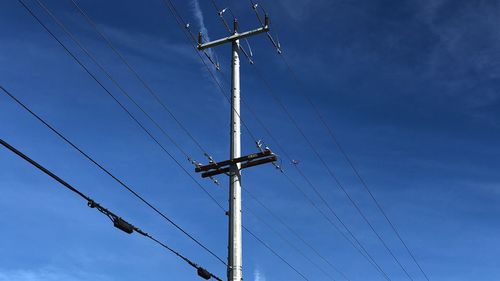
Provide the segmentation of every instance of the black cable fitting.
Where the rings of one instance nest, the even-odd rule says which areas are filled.
[[[113,223],[115,227],[129,234],[133,233],[133,232],[135,228],[133,225],[127,222],[121,218],[120,217],[117,217],[113,218]]]
[[[87,204],[89,208],[90,207],[91,208],[95,208],[96,206],[96,205],[95,201],[91,200],[89,200]]]
[[[212,276],[212,274],[208,271],[205,269],[201,267],[198,267],[197,270],[197,275],[206,280],[209,280]]]

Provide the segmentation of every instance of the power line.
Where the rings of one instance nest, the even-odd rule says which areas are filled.
[[[279,254],[271,247],[267,244],[260,238],[243,225],[242,227],[255,239],[261,244],[265,247],[277,257],[294,271],[303,279],[307,281],[309,281],[309,279],[299,271],[284,258]]]
[[[233,111],[235,109],[231,104],[230,99],[225,93],[225,91],[221,84],[217,78],[210,69],[210,68],[200,54],[197,47],[192,43],[196,41],[189,32],[185,30],[187,23],[182,17],[175,7],[171,0],[162,0],[162,1],[174,18],[179,27],[190,43],[194,51],[201,61],[204,66],[208,72],[210,77],[214,82],[219,90],[219,92],[227,101],[230,105]],[[243,120],[238,112],[236,112],[237,116],[242,120],[241,123],[247,131],[254,142],[257,142],[258,140],[248,126]]]
[[[342,185],[336,176],[317,151],[314,146],[287,109],[284,105],[278,98],[273,95],[280,105],[285,112],[287,116],[303,137],[327,170],[331,177],[333,178],[337,185],[346,196],[361,216],[389,253],[393,258],[397,264],[403,271],[410,280],[414,280],[413,279],[383,239],[366,217],[357,204],[351,197],[346,190]],[[279,53],[287,65],[288,69],[293,72],[290,66],[286,60],[280,49]],[[306,95],[302,94],[315,109],[316,113],[320,113],[319,112],[310,99]],[[300,85],[297,75],[293,75],[298,84]],[[255,11],[255,3],[251,0],[250,1]],[[257,17],[262,24],[262,20],[256,11]],[[272,45],[277,46],[270,36]],[[320,118],[322,119],[322,123],[326,124],[326,123],[320,114]],[[264,80],[263,76],[259,74],[260,78]],[[266,86],[270,89],[267,82],[265,82]],[[351,161],[349,160],[352,168],[354,168]],[[373,199],[375,199],[369,190],[368,190]],[[338,148],[340,143],[336,142]],[[348,156],[344,152],[344,157]],[[376,202],[379,208],[381,206]],[[358,175],[360,174],[355,171]],[[332,133],[330,129],[330,134]]]
[[[324,213],[309,197],[297,184],[297,183],[290,178],[287,174],[283,173],[288,181],[292,184],[292,186],[300,192],[308,201],[327,221],[331,225],[341,234],[344,239],[345,239],[361,254],[386,280],[391,281],[391,280],[384,270],[380,267],[376,261],[356,237],[352,232],[340,218],[335,212],[334,215],[341,224],[354,241],[354,242]],[[303,173],[299,169],[299,173],[304,177]]]
[[[404,247],[427,281],[430,281],[427,274],[423,269],[415,257],[414,253],[409,248],[392,221],[391,221],[381,205],[374,195],[366,182],[343,147],[338,140],[332,128],[328,124],[318,108],[312,100],[306,95],[300,91],[299,92],[307,101],[320,120],[323,126],[327,130],[328,134],[335,145],[341,153],[349,165],[364,188],[368,193],[385,219]],[[289,62],[287,58],[283,53],[280,47],[276,45],[272,37],[268,34],[268,36],[273,46],[279,48],[279,54],[285,64],[287,69],[295,81],[299,86],[303,87],[303,84]],[[249,0],[254,8],[256,4],[252,0]],[[258,20],[262,23],[260,16],[256,13]]]
[[[159,123],[154,120],[151,115],[146,112],[138,103],[110,73],[99,63],[94,55],[77,39],[74,35],[48,8],[43,2],[39,0],[35,0],[39,5],[56,23],[70,38],[91,60],[106,76],[134,105],[140,109],[140,110],[174,145],[186,158],[191,159],[187,152],[168,134]],[[172,115],[178,124],[182,125],[178,120],[172,113],[171,117]],[[197,141],[189,134],[188,134],[191,138],[193,140],[201,147]],[[202,153],[206,151],[201,148]],[[182,127],[187,131],[184,126]],[[166,110],[171,113],[168,109]]]
[[[138,120],[132,114],[97,78],[57,37],[33,12],[22,0],[17,0],[44,29],[47,32],[52,36],[67,53],[71,57],[78,63],[93,80],[97,83],[127,114],[159,147],[190,177],[194,180],[203,191],[218,205],[220,204],[202,185],[197,182],[194,178],[173,156]],[[197,240],[182,229],[182,228],[177,227],[200,246],[221,262],[226,265],[225,261]],[[127,190],[133,194],[156,212],[161,215],[166,219],[168,218],[160,211],[131,189],[127,188]],[[97,165],[97,162],[91,160],[91,159],[87,154],[86,158],[87,158]],[[1,88],[7,93],[3,87]],[[84,151],[77,149],[81,152]]]
[[[407,252],[411,257],[414,263],[416,264],[420,271],[424,276],[426,280],[430,281],[430,280],[427,274],[423,269],[415,257],[412,251],[411,251],[395,226],[388,216],[379,202],[375,197],[364,179],[361,175],[359,171],[356,167],[353,162],[340,143],[334,133],[334,132],[328,124],[319,110],[309,97],[302,95],[307,98],[308,102],[313,108],[315,112],[321,121],[322,125],[326,128],[330,137],[347,162],[364,188],[368,193],[380,212],[388,223],[400,242],[402,243]],[[282,54],[282,57],[286,64],[287,69],[293,72],[293,70],[288,62]],[[296,77],[294,78],[299,82],[301,81]]]
[[[52,178],[71,191],[75,193],[85,200],[86,200],[89,207],[96,209],[111,219],[115,227],[129,234],[136,232],[155,242],[175,255],[197,270],[198,274],[201,278],[208,279],[213,278],[219,281],[223,280],[202,267],[198,265],[166,244],[155,238],[151,235],[126,221],[119,216],[110,211],[95,201],[61,178],[46,168],[23,153],[2,139],[0,139],[0,144],[38,169]]]
[[[332,170],[327,164],[316,148],[299,125],[295,119],[291,114],[287,108],[277,96],[273,94],[271,94],[273,98],[277,101],[286,114],[288,118],[306,141],[309,146],[313,151],[316,156],[327,170],[329,174],[340,189],[347,197],[351,203],[364,220],[368,225],[372,231],[385,248],[394,259],[399,266],[405,273],[410,280],[414,280],[409,274],[402,264],[379,234],[371,223],[367,218],[364,213],[350,195]],[[312,183],[308,180],[309,185],[310,185],[321,200],[328,208],[331,212],[335,214],[330,204],[321,194],[318,189],[316,189]],[[266,81],[264,77],[259,74],[259,77],[264,80],[262,81]],[[269,83],[265,82],[266,86],[270,90]]]
[[[9,92],[2,86],[0,86],[1,90],[23,108],[57,135],[81,154],[84,156],[121,185],[131,192],[137,197],[140,196],[132,189],[97,162],[87,154],[53,127],[38,115],[30,109],[19,100],[15,96]],[[281,260],[285,262],[294,272],[299,272],[295,267],[288,262],[286,260],[254,233],[244,226],[242,227],[261,244],[273,253],[277,257]],[[156,212],[166,219],[171,223],[177,228],[187,235],[193,240],[194,238],[184,231],[176,224],[157,209],[146,201],[142,197],[138,199],[140,199]],[[216,202],[220,209],[224,211],[224,209],[221,204]],[[207,251],[210,251],[203,246],[204,245],[198,244]],[[300,273],[301,277],[303,275]]]
[[[48,28],[32,11],[28,6],[26,6],[22,0],[18,0],[23,6],[52,37],[56,40],[59,44],[85,71],[118,105],[124,110],[127,114],[146,134],[150,138],[184,171],[188,176],[192,178],[203,191],[218,205],[220,204],[202,185],[197,182],[194,178],[179,162],[152,134],[149,130],[144,127],[125,106],[113,95],[81,61],[59,40],[55,34],[51,32]]]
[[[376,270],[382,274],[386,280],[391,280],[378,264],[372,256],[368,253],[366,249],[346,225],[340,218],[332,208],[331,210],[334,215],[344,227],[348,233],[361,248],[363,251],[362,253],[357,247],[345,234],[336,224],[332,222],[306,194],[300,188],[297,183],[288,176],[285,171],[281,169],[281,172],[294,187],[299,189],[301,193],[330,224],[357,250],[368,262],[374,266]],[[281,145],[267,127],[253,110],[244,101],[243,104],[251,113],[258,122],[264,129],[269,136],[277,146],[279,150],[283,152],[288,160],[292,161],[291,157]],[[295,167],[301,176],[301,177],[305,179],[310,185],[314,187],[306,175],[296,166]],[[330,262],[326,262],[331,266],[334,267]]]
[[[289,119],[300,133],[301,135],[313,150],[315,154],[320,160],[325,167],[327,167],[328,171],[342,191],[346,194],[353,205],[358,211],[365,221],[370,227],[375,234],[396,261],[399,266],[406,272],[406,271],[397,258],[390,249],[385,242],[375,230],[364,214],[350,196],[345,189],[336,176],[327,165],[305,133],[300,127],[287,108],[277,96],[272,91],[270,85],[261,73],[255,67],[257,75],[264,83],[272,97],[277,101]],[[355,241],[356,241],[366,254],[374,263],[379,270],[387,279],[387,275],[378,264],[352,232],[336,213],[329,203],[305,174],[299,169],[297,165],[293,165],[320,199],[343,226]],[[293,161],[287,153],[286,155],[289,161]]]
[[[132,194],[168,222],[197,244],[214,257],[220,261],[225,265],[225,262],[212,251],[198,240],[181,227],[181,226],[168,217],[168,216],[153,205],[138,193],[131,187],[121,180],[107,169],[95,160],[95,159],[85,152],[46,121],[41,117],[33,111],[11,93],[2,86],[0,86],[1,90],[16,103],[29,113],[54,133],[65,142],[75,149],[82,155],[106,174]]]
[[[111,41],[99,28],[89,15],[84,11],[76,1],[70,0],[77,9],[84,17],[87,21],[106,43],[108,47],[112,50],[142,85],[158,104],[160,104],[164,111],[166,111],[171,117],[182,129],[186,134],[207,157],[209,157],[208,153],[201,144],[191,133],[185,126],[175,115],[172,111],[162,100],[159,95],[155,92],[138,72],[132,66],[128,61],[118,50]],[[184,151],[183,153],[189,158],[189,157]],[[182,151],[182,148],[177,147]],[[154,121],[150,118],[154,123]]]
[[[315,267],[318,269],[330,279],[334,281],[336,280],[333,276],[322,267],[320,266],[315,262],[300,249],[292,242],[283,235],[277,230],[268,223],[254,212],[249,209],[247,209],[248,214],[249,213],[253,216],[273,232],[282,240],[298,253],[305,259]],[[291,232],[296,234],[296,232],[292,232],[293,230],[289,229]],[[346,278],[346,280],[350,280],[348,279]],[[257,200],[256,198],[253,199]],[[282,224],[284,223],[283,221]]]

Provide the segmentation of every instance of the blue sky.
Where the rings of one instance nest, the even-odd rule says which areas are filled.
[[[424,279],[328,137],[303,95],[307,95],[318,107],[431,280],[499,280],[500,150],[500,34],[498,30],[500,5],[497,1],[458,1],[444,0],[372,1],[283,0],[262,2],[271,15],[273,32],[278,35],[285,54],[303,83],[298,86],[264,35],[250,39],[256,63],[254,68],[242,59],[242,96],[303,170],[393,280],[408,280],[333,182],[317,158],[258,77],[255,68],[264,74],[275,94],[280,97],[332,169],[415,280]],[[226,257],[227,218],[179,167],[154,144],[16,1],[1,1],[0,83],[92,156],[143,195],[220,256]],[[127,235],[114,229],[105,217],[86,206],[83,201],[5,149],[0,149],[0,222],[3,229],[0,239],[0,281],[117,280],[197,280],[195,272],[174,256],[137,235]],[[202,145],[217,159],[228,158],[228,127],[229,107],[166,8],[161,1],[88,1],[79,2],[129,61]],[[0,94],[0,136],[95,199],[223,278],[225,267],[150,210],[6,97]],[[272,166],[260,166],[244,172],[243,185],[353,280],[383,280],[379,274],[344,240]],[[198,148],[150,96],[71,5],[70,1],[44,1],[109,71],[193,158],[207,162]],[[301,280],[296,274],[249,235],[244,233],[244,275],[246,280]],[[145,125],[190,172],[193,168],[182,154],[128,101],[33,1],[26,1],[49,27]],[[311,280],[329,279],[251,214],[244,211],[244,223]],[[209,1],[173,1],[194,32],[206,27],[212,40],[226,34]],[[316,263],[329,270],[327,265],[276,221],[246,194],[243,207],[274,225]],[[258,26],[247,1],[219,1],[219,7],[231,7],[244,30]],[[262,138],[277,154],[282,154],[253,116],[243,107],[242,117],[257,138]],[[221,187],[195,176],[219,202],[227,203],[227,179],[220,177]],[[327,208],[285,159],[284,169],[328,215]],[[227,90],[229,48],[225,46],[214,49],[224,71],[216,75]],[[256,148],[247,131],[243,131],[243,153],[252,153]]]

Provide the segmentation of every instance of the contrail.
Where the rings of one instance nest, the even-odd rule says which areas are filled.
[[[210,40],[207,29],[204,22],[204,16],[199,4],[198,0],[192,0],[191,2],[193,9],[194,15],[197,21],[200,28],[200,30],[206,38],[208,40]]]
[[[203,12],[201,8],[198,0],[192,0],[191,3],[192,9],[196,20],[200,29],[201,34],[202,33],[205,40],[210,41],[208,30],[205,25]],[[215,51],[211,48],[206,50],[206,51],[211,58],[215,60],[215,62],[219,62]],[[220,81],[218,76],[216,76],[217,81],[221,82]]]

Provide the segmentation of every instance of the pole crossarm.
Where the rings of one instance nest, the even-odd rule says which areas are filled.
[[[200,41],[197,47],[199,50],[203,50],[217,46],[230,42],[249,37],[260,33],[264,33],[269,31],[270,30],[269,26],[266,25],[266,26],[255,29],[254,30],[248,31],[241,33],[236,33],[230,36],[202,44]]]
[[[207,171],[213,169],[217,169],[227,165],[234,164],[255,159],[260,158],[267,156],[272,155],[272,152],[269,150],[264,150],[264,151],[237,158],[232,159],[220,162],[216,162],[205,165],[200,166],[195,168],[195,172],[200,172]]]
[[[212,163],[194,168],[196,173],[202,172],[202,178],[204,178],[230,172],[232,166],[239,163],[242,163],[240,169],[243,169],[259,165],[277,161],[277,156],[270,151],[272,150],[264,150],[264,151],[247,155],[240,157],[215,163]]]

